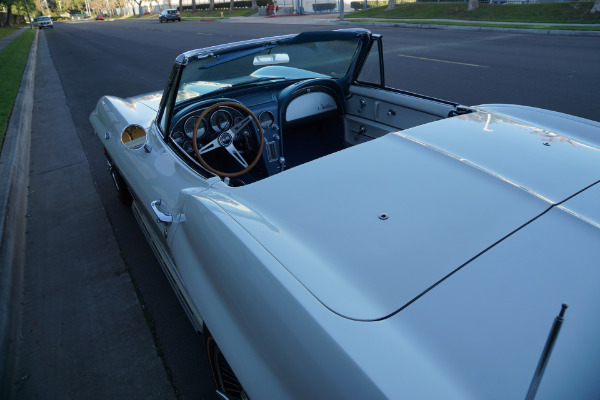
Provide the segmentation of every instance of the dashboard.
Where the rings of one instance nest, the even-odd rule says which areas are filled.
[[[185,105],[175,112],[173,123],[169,136],[172,144],[188,163],[196,167],[203,168],[198,162],[193,143],[194,129],[197,129],[196,139],[198,150],[224,132],[235,132],[234,128],[244,122],[246,117],[245,108],[254,114],[264,134],[264,145],[260,161],[250,172],[250,176],[242,177],[245,183],[278,173],[287,168],[284,150],[291,152],[294,148],[284,147],[286,131],[298,130],[298,126],[319,120],[343,115],[344,109],[342,90],[333,79],[312,79],[291,84],[288,82],[273,84],[257,89],[229,92],[227,98],[214,98]],[[258,147],[258,128],[255,121],[247,124],[231,138],[244,158]],[[223,151],[207,153],[210,165],[216,165],[225,170],[236,167],[235,159]],[[240,108],[229,103],[241,104]]]

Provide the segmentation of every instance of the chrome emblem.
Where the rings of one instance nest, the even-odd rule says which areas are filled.
[[[224,147],[226,147],[230,145],[232,143],[233,139],[230,133],[225,132],[220,135],[218,140],[220,145]]]

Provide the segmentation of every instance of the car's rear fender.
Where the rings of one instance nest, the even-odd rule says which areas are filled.
[[[343,395],[342,398],[383,398],[382,394],[360,368],[335,341],[322,324],[331,319],[340,319],[324,307],[259,243],[218,204],[229,199],[209,191],[201,193],[194,189],[182,191],[180,199],[184,199],[178,226],[172,230],[171,247],[188,292],[192,294],[193,303],[251,398],[319,398]]]

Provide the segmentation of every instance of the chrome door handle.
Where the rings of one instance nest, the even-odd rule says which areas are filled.
[[[158,219],[158,222],[163,222],[161,223],[169,224],[173,222],[173,218],[171,214],[161,212],[158,208],[161,204],[161,199],[160,199],[151,202],[151,207]]]

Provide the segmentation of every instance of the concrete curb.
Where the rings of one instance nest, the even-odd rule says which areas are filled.
[[[15,342],[18,336],[19,314],[16,309],[15,299],[21,294],[23,267],[25,259],[25,224],[27,208],[27,193],[29,169],[29,154],[34,93],[37,48],[39,32],[36,30],[26,66],[12,111],[0,157],[0,219],[0,398],[10,398],[15,356]]]

